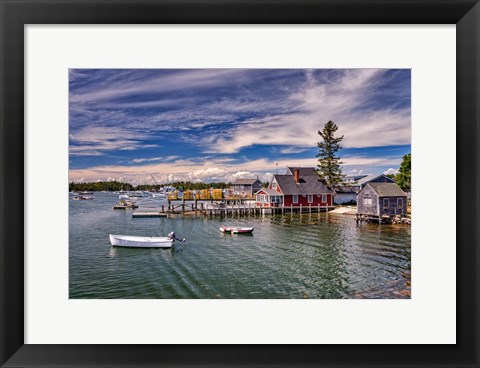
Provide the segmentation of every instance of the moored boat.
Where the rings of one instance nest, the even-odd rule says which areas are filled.
[[[119,204],[112,207],[114,210],[123,209],[121,210],[128,209],[137,209],[139,206],[134,203],[130,203],[124,202],[125,203],[120,202]]]
[[[93,197],[91,196],[86,196],[83,195],[79,196],[75,196],[74,195],[73,200],[93,200]]]
[[[186,240],[177,238],[175,233],[171,232],[167,237],[148,237],[138,236],[118,235],[114,235],[110,234],[109,236],[112,246],[121,247],[144,248],[171,248],[176,240],[183,242]]]
[[[231,226],[227,226],[223,225],[220,227],[220,231],[224,232],[228,232],[234,234],[248,234],[253,232],[254,228],[252,227],[247,227]]]
[[[171,248],[174,242],[174,239],[167,237],[147,237],[135,236],[117,235],[113,235],[109,235],[112,246],[123,247],[146,248]]]

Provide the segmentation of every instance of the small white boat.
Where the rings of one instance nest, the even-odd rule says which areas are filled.
[[[145,248],[171,248],[175,240],[174,238],[166,237],[146,237],[136,236],[114,235],[109,235],[112,246],[122,247]]]
[[[185,242],[184,237],[183,239],[177,238],[175,232],[170,232],[167,237],[144,237],[138,236],[116,235],[109,235],[112,246],[122,247],[145,248],[171,248],[176,240],[181,242]]]
[[[231,226],[227,226],[223,225],[220,227],[220,231],[225,232],[229,232],[233,234],[245,234],[252,233],[254,229],[253,227],[245,227]]]

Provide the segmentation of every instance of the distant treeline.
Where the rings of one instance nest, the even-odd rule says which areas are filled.
[[[147,184],[135,186],[129,183],[113,181],[101,181],[99,182],[71,183],[69,185],[69,191],[118,191],[122,190],[126,191],[141,190],[158,190],[164,186],[172,186],[181,190],[196,190],[213,188],[218,189],[224,189],[229,187],[230,183],[217,182],[213,183],[197,183],[186,181],[188,182],[183,181],[170,183],[161,185],[147,185]]]
[[[178,181],[180,182],[175,182],[159,186],[155,185],[140,185],[136,186],[136,190],[157,190],[164,186],[171,186],[177,189],[182,190],[197,190],[214,188],[215,189],[224,189],[230,187],[231,183],[218,182],[208,183],[197,182],[183,181]]]
[[[135,190],[134,186],[128,183],[112,181],[103,181],[99,182],[95,182],[75,183],[69,183],[69,191],[121,191],[119,190],[130,191]]]

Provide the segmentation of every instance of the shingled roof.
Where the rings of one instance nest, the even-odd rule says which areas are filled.
[[[368,175],[358,180],[356,185],[364,185],[369,182],[378,178],[384,176],[390,181],[394,184],[394,180],[390,178],[383,174],[370,174],[372,175]]]
[[[407,196],[407,194],[395,183],[370,183],[366,184],[368,185],[377,193],[379,197],[398,197]]]
[[[275,190],[267,188],[263,188],[261,189],[254,194],[257,194],[262,191],[266,193],[267,195],[272,196],[278,195],[279,196],[283,194]]]
[[[316,171],[315,167],[287,167],[287,171],[286,175],[292,174],[291,175],[295,174],[294,173],[294,170],[297,169],[299,170],[299,175],[300,177],[305,176],[309,176],[316,175],[315,173]]]
[[[284,195],[293,195],[291,194],[299,195],[316,194],[320,194],[333,193],[319,178],[317,175],[310,175],[304,176],[300,176],[299,184],[295,183],[294,175],[274,175],[274,177],[281,190]]]

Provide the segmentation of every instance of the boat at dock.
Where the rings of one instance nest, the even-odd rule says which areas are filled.
[[[225,232],[223,233],[228,232],[232,234],[250,234],[253,232],[254,228],[252,227],[245,227],[231,226],[227,226],[223,225],[220,227],[220,231]]]

